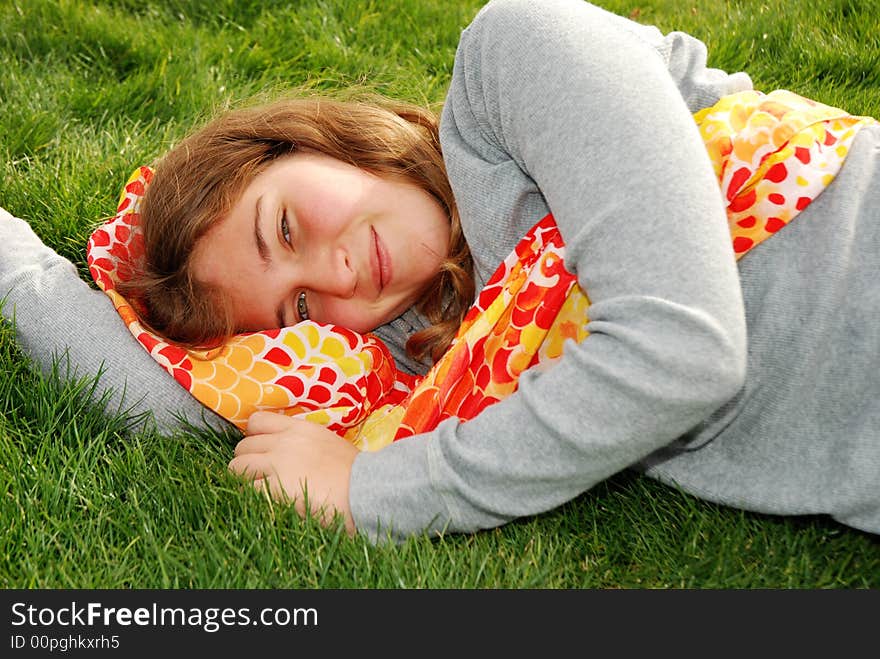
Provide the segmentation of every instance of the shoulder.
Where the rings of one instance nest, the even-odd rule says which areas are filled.
[[[469,27],[476,30],[512,28],[521,31],[531,31],[555,24],[565,24],[574,21],[588,21],[603,24],[609,23],[617,27],[634,23],[629,20],[582,0],[544,0],[537,2],[526,0],[490,0],[477,14]]]

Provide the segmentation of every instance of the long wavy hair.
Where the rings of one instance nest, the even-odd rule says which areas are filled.
[[[409,354],[420,361],[436,360],[448,346],[474,297],[473,261],[461,230],[458,212],[442,158],[436,113],[416,105],[373,96],[368,99],[351,100],[309,97],[287,99],[225,112],[180,142],[154,165],[155,173],[142,202],[141,221],[145,243],[145,257],[131,279],[120,286],[122,294],[137,296],[148,326],[171,341],[191,347],[213,347],[237,332],[227,300],[216,290],[193,277],[192,256],[197,242],[227,214],[249,183],[274,159],[294,153],[300,147],[314,150],[377,175],[412,183],[436,197],[450,219],[451,233],[448,254],[440,270],[421,295],[415,306],[432,325],[411,336],[406,347]]]

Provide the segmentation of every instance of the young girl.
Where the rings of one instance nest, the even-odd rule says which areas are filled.
[[[462,35],[437,138],[429,116],[398,106],[367,120],[331,103],[312,105],[294,121],[278,117],[296,104],[243,115],[245,127],[224,151],[207,153],[184,146],[160,162],[145,204],[145,231],[153,224],[168,252],[147,272],[154,326],[183,342],[204,343],[231,331],[275,327],[307,318],[376,331],[391,346],[400,365],[419,372],[445,348],[465,309],[525,232],[550,212],[566,243],[566,264],[590,299],[586,339],[569,345],[552,368],[524,372],[516,392],[465,423],[450,418],[432,432],[401,440],[375,453],[361,452],[321,426],[268,413],[255,413],[229,467],[278,495],[289,494],[303,513],[303,485],[313,510],[342,513],[348,528],[376,539],[426,532],[475,531],[559,506],[621,469],[634,468],[711,501],[774,514],[827,514],[855,528],[880,533],[880,297],[873,279],[880,264],[880,127],[861,125],[835,178],[787,224],[774,216],[761,245],[732,241],[728,213],[735,199],[723,199],[707,143],[695,126],[693,113],[752,86],[747,76],[707,69],[704,45],[681,32],[664,35],[579,1],[495,0],[486,6]],[[136,409],[150,409],[162,428],[205,413],[131,340],[102,295],[91,291],[17,219],[2,218],[2,284],[23,345],[43,362],[62,349],[83,376],[95,359],[89,340],[119,346],[101,381]],[[187,317],[185,304],[205,302],[204,311]],[[247,140],[258,149],[242,159]],[[273,286],[260,288],[268,271]]]

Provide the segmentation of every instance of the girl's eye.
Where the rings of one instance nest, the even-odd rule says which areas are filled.
[[[284,241],[290,244],[290,232],[289,225],[287,217],[287,212],[288,211],[284,210],[282,215],[281,222],[281,231]]]
[[[304,321],[309,319],[308,305],[306,298],[306,294],[303,290],[297,297],[296,306],[296,312],[298,316],[300,321]]]

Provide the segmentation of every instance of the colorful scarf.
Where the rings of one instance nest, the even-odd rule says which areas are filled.
[[[143,238],[139,230],[139,207],[153,171],[140,166],[125,184],[115,217],[94,231],[88,243],[88,266],[97,284],[108,296],[138,343],[200,402],[243,430],[251,413],[260,410],[276,411],[324,425],[364,450],[376,450],[400,438],[431,430],[449,416],[467,421],[516,390],[520,373],[529,368],[547,368],[562,355],[566,340],[581,341],[587,337],[589,298],[564,265],[564,243],[551,214],[545,217],[527,233],[490,279],[469,311],[451,347],[423,378],[399,372],[386,346],[377,337],[310,321],[279,329],[237,335],[216,350],[188,350],[168,342],[143,326],[129,301],[117,292],[116,283],[130,278],[132,265],[144,256]],[[733,246],[737,259],[784,227],[834,179],[859,128],[875,120],[851,115],[782,90],[767,95],[750,91],[726,97],[695,116],[726,201]]]

